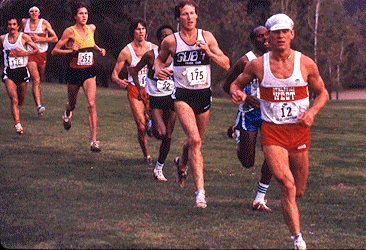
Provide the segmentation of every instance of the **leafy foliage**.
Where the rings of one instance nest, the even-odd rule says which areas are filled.
[[[366,13],[359,11],[351,17],[345,10],[343,0],[240,0],[223,0],[219,2],[214,0],[197,0],[199,20],[198,27],[212,32],[218,40],[220,47],[229,58],[233,64],[251,48],[249,37],[250,30],[259,25],[264,25],[266,19],[274,13],[287,13],[295,22],[295,38],[293,42],[293,48],[302,52],[310,57],[314,57],[314,33],[315,5],[319,1],[320,7],[317,50],[319,51],[317,61],[321,74],[325,80],[329,90],[333,88],[338,78],[343,87],[357,86],[364,87],[363,80],[366,76],[363,70],[365,66],[365,45],[362,39],[365,34],[364,26],[366,18]],[[149,34],[147,39],[157,44],[155,33],[158,27],[163,24],[169,24],[176,28],[177,23],[174,19],[174,8],[179,0],[125,0],[121,1],[107,0],[86,0],[90,7],[89,21],[97,26],[96,39],[98,45],[107,49],[107,57],[99,61],[104,72],[104,84],[108,86],[110,71],[112,70],[119,52],[132,39],[127,31],[131,20],[136,17],[142,17],[147,21]],[[8,13],[15,13],[22,17],[26,17],[29,8],[34,5],[38,6],[41,10],[41,16],[50,21],[59,38],[64,29],[74,23],[69,5],[75,0],[58,1],[54,0],[3,0],[0,4],[0,15],[3,25]],[[62,71],[54,69],[64,64],[61,58],[50,58],[46,73],[46,80],[62,82]],[[214,68],[213,73],[214,85],[218,84],[225,75],[221,70]],[[3,26],[2,33],[7,32]],[[339,75],[335,74],[338,69]]]

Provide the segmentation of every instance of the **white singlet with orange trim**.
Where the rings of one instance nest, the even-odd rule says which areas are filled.
[[[40,37],[48,37],[48,35],[47,31],[45,32],[43,32],[42,28],[42,24],[44,20],[45,19],[41,18],[37,26],[36,30],[32,31],[30,30],[29,21],[30,23],[30,18],[28,18],[23,32],[31,36],[33,34],[34,34]],[[40,53],[46,52],[48,48],[48,43],[46,42],[35,42],[40,51]],[[33,49],[32,47],[28,45],[27,47],[28,51],[34,50]]]
[[[260,103],[262,118],[265,121],[277,124],[287,124],[296,123],[299,115],[309,109],[309,100],[308,85],[304,80],[301,73],[300,62],[301,53],[295,50],[294,61],[294,67],[293,74],[288,79],[278,79],[274,77],[270,69],[269,59],[269,55],[271,52],[264,54],[264,72],[263,79],[260,85],[260,92],[261,96]]]
[[[134,68],[138,63],[141,59],[142,58],[137,57],[137,56],[130,42],[127,46],[129,49],[131,54],[132,60],[130,66],[127,68],[128,72],[128,82],[133,85],[135,85],[132,76],[132,72]],[[145,87],[146,83],[147,71],[147,65],[138,72],[138,76],[139,82],[141,87]],[[149,50],[151,50],[152,46],[150,42],[149,43],[150,47]]]
[[[187,89],[203,89],[211,87],[211,75],[210,58],[206,55],[205,51],[199,49],[199,48],[195,43],[192,45],[188,45],[181,37],[179,32],[174,33],[176,41],[176,50],[173,58],[174,62],[173,70],[175,85],[175,87]],[[203,34],[203,30],[199,29],[197,31],[197,40],[205,41]]]

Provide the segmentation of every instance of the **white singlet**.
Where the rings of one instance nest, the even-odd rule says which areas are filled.
[[[31,36],[33,34],[37,35],[41,37],[48,37],[48,32],[43,32],[42,28],[42,24],[44,20],[45,19],[41,18],[38,24],[36,29],[33,31],[30,30],[29,21],[30,23],[30,18],[28,18],[23,32]],[[40,53],[46,52],[48,48],[48,43],[46,42],[35,42],[40,51]],[[28,45],[27,47],[28,51],[34,50],[33,49],[32,47]]]
[[[150,96],[164,96],[171,95],[174,89],[174,81],[173,77],[170,77],[166,80],[159,80],[157,76],[156,77],[154,67],[153,65],[152,70],[148,69],[147,74],[145,90]],[[158,48],[154,48],[156,49],[153,49],[154,57],[156,59],[158,55]],[[165,69],[172,70],[173,70],[173,62]]]
[[[175,85],[175,87],[187,89],[203,89],[211,87],[211,75],[210,58],[206,55],[205,51],[199,49],[199,47],[194,44],[189,46],[181,37],[179,32],[174,33],[176,41],[176,50],[173,58],[174,64],[173,70]],[[202,30],[198,28],[197,33],[197,40],[205,41]]]
[[[127,46],[129,49],[131,54],[132,60],[130,66],[127,68],[128,72],[128,82],[133,85],[135,85],[133,81],[132,75],[132,71],[141,59],[142,58],[138,58],[130,42]],[[145,87],[146,83],[147,67],[146,65],[145,67],[141,69],[138,73],[138,77],[139,81],[141,87]],[[149,50],[151,50],[151,43],[149,42],[150,47]]]
[[[304,80],[301,73],[300,62],[301,53],[295,50],[294,61],[294,68],[292,76],[286,79],[278,79],[274,77],[270,70],[269,57],[269,52],[264,55],[264,72],[263,79],[260,85],[260,90],[261,96],[260,103],[262,118],[265,121],[277,124],[287,124],[296,123],[299,115],[309,109],[309,102],[308,85]]]
[[[8,38],[9,33],[6,34],[5,37],[3,45],[4,61],[4,65],[5,67],[9,67],[10,69],[14,69],[22,67],[26,67],[26,66],[28,62],[28,56],[18,57],[9,57],[10,50],[20,49],[24,51],[26,51],[21,41],[21,38],[23,34],[24,33],[20,32],[17,41],[13,44],[9,43]]]

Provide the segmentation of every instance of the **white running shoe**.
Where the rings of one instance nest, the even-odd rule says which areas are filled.
[[[295,237],[296,236],[291,236],[291,237],[294,241],[294,245],[295,249],[297,249],[302,250],[307,249],[306,246],[306,244],[302,237],[301,232],[299,235]]]
[[[274,213],[273,212],[267,205],[266,206],[267,200],[263,200],[259,201],[256,202],[256,201],[253,202],[252,209],[258,211],[262,211],[270,213]]]
[[[205,198],[205,191],[203,190],[204,191],[195,192],[196,196],[196,205],[193,207],[197,208],[201,208],[203,209],[207,207],[207,204]]]
[[[15,125],[16,131],[19,135],[23,135],[23,129],[20,123],[18,123]]]
[[[62,116],[64,128],[65,130],[69,130],[71,127],[72,123],[71,121],[72,113],[71,111],[69,116],[68,117],[65,110],[64,115],[65,116]]]
[[[38,114],[39,116],[43,116],[45,111],[45,107],[43,106],[39,106],[37,109]]]
[[[100,145],[100,142],[98,141],[92,141],[91,144],[91,148],[89,149],[93,152],[99,152],[101,151],[99,143]]]
[[[167,181],[166,177],[163,174],[163,173],[162,169],[158,169],[156,167],[153,171],[153,176],[156,180],[163,181]]]

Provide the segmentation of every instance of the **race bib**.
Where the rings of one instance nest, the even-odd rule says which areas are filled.
[[[79,52],[78,55],[77,65],[85,65],[89,66],[93,65],[93,52]]]
[[[9,66],[12,70],[13,69],[21,67],[24,67],[24,57],[9,57],[8,62],[9,62]]]
[[[164,91],[169,92],[173,90],[174,86],[174,81],[172,79],[168,79],[166,80],[158,80],[157,83],[157,89],[160,91]]]
[[[279,122],[284,122],[282,123],[291,122],[296,122],[299,114],[300,112],[298,106],[294,103],[290,102],[288,103],[277,103],[273,104],[273,109],[272,107],[274,119],[278,121]]]
[[[141,87],[145,87],[146,85],[146,74],[141,75],[140,73],[138,76],[138,79]]]
[[[189,85],[193,85],[206,84],[207,80],[207,69],[205,66],[201,66],[199,67],[195,67],[187,68],[186,71],[186,75]]]

